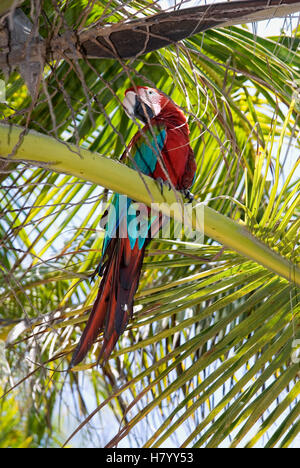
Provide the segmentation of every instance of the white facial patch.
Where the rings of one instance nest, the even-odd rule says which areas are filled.
[[[134,115],[134,111],[136,99],[136,93],[132,91],[128,91],[125,96],[124,101],[123,99],[123,104],[125,108],[125,110],[129,117],[133,117]]]
[[[161,106],[160,102],[161,98],[160,94],[154,89],[150,88],[140,88],[138,91],[138,95],[142,102],[146,104],[152,109],[154,116],[157,116],[161,111]]]

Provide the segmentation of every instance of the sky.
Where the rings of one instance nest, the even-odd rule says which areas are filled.
[[[251,23],[248,24],[249,28],[254,28],[254,30],[258,35],[263,36],[278,35],[282,27],[288,32],[290,33],[299,25],[300,19],[300,13],[289,16],[285,19],[279,18],[274,18],[271,20],[257,22],[253,24]],[[158,2],[162,9],[170,8],[175,5],[180,6],[181,4],[181,8],[188,8],[194,6],[199,6],[211,4],[216,3],[222,3],[222,1],[210,0],[159,0]]]

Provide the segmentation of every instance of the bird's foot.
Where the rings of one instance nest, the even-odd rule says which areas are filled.
[[[163,195],[163,189],[165,185],[168,189],[170,191],[172,187],[169,181],[167,180],[163,180],[163,179],[159,177],[160,178],[155,179],[158,184],[162,195]]]
[[[189,203],[193,202],[194,198],[194,195],[187,189],[182,189],[184,190],[180,190],[180,191],[184,197],[188,202]]]

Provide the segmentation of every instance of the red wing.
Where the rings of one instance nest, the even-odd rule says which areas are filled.
[[[197,167],[196,164],[194,153],[191,147],[190,146],[184,173],[181,180],[181,187],[184,189],[189,189],[193,184]]]

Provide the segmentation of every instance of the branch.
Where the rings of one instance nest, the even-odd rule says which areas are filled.
[[[1,52],[0,59],[0,66],[7,75],[18,65],[20,72],[33,98],[37,89],[44,66],[45,60],[45,53],[44,42],[35,29],[29,19],[21,9],[17,9],[10,17],[4,20],[4,25],[0,33],[0,48]],[[8,1],[16,6],[17,2],[13,0]]]
[[[289,0],[243,0],[219,3],[161,13],[145,18],[114,25],[110,27],[96,26],[78,35],[78,43],[82,52],[89,58],[116,58],[116,56],[123,58],[130,58],[162,48],[194,35],[212,28],[229,26],[286,16],[300,11],[300,2]]]
[[[118,162],[81,148],[64,143],[31,130],[20,142],[23,129],[19,127],[0,124],[0,155],[4,160],[27,162],[37,166],[41,166],[53,171],[69,174],[128,196],[132,199],[150,206],[154,203],[159,203],[164,214],[170,214],[169,206],[175,207],[172,216],[181,223],[183,219],[180,204],[176,203],[181,195],[172,191],[165,191],[163,197],[157,184],[152,178],[145,176],[141,178],[136,171]],[[285,258],[281,256],[250,234],[248,230],[236,222],[218,213],[207,206],[203,205],[204,213],[204,233],[209,237],[259,264],[300,287],[300,269]],[[198,223],[193,219],[191,223],[194,230],[199,230]]]
[[[7,23],[0,31],[0,68],[4,69],[8,66],[13,68],[25,62],[38,62],[45,63],[45,60],[69,58],[70,59],[85,57],[90,58],[132,58],[162,48],[199,33],[215,27],[229,26],[279,17],[283,17],[300,11],[300,1],[288,0],[239,0],[241,1],[224,2],[161,13],[140,19],[103,26],[101,22],[90,25],[87,30],[66,33],[54,36],[46,45],[45,41],[37,37],[32,40],[29,47],[22,43],[10,47],[9,42],[9,27]],[[6,0],[9,4],[13,0]]]

